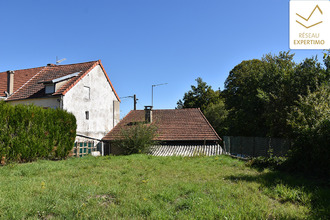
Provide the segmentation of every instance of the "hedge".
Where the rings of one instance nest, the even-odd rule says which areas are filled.
[[[66,158],[73,147],[76,135],[76,120],[74,115],[63,110],[57,109],[46,109],[32,105],[19,105],[13,106],[0,100],[0,155],[1,163],[3,164],[9,161],[22,162],[27,162],[39,159],[61,159]]]

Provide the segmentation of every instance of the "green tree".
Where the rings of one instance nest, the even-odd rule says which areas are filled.
[[[209,105],[207,107],[204,112],[205,116],[219,135],[222,136],[226,135],[228,134],[228,130],[227,119],[228,112],[225,107],[223,100],[220,100],[216,103],[212,103]]]
[[[222,94],[225,99],[226,108],[229,112],[228,116],[229,124],[229,131],[231,135],[285,137],[291,134],[291,127],[287,125],[288,114],[295,105],[300,95],[306,96],[309,88],[312,93],[320,85],[328,80],[328,77],[325,70],[316,58],[309,58],[297,65],[293,60],[294,55],[287,52],[281,52],[277,55],[267,54],[260,60],[255,60],[244,61],[236,66],[230,73],[225,83],[225,89]]]
[[[264,62],[260,60],[254,59],[255,60],[244,61],[237,65],[230,72],[225,82],[225,89],[223,93],[227,110],[228,110],[229,132],[231,135],[258,136],[265,136],[265,129],[264,120],[261,115],[264,111],[264,104],[258,97],[258,89],[260,86],[260,82],[266,70]]]
[[[203,113],[210,123],[220,136],[226,135],[228,128],[226,118],[228,114],[225,108],[223,98],[221,98],[221,94],[220,90],[214,91],[211,86],[210,86],[199,77],[196,79],[197,87],[193,85],[191,86],[191,90],[185,93],[183,99],[177,102],[177,109],[184,108],[200,108]]]
[[[328,179],[330,175],[330,160],[329,162],[330,154],[330,101],[330,84],[328,83],[319,87],[313,92],[308,91],[307,96],[300,96],[296,106],[289,115],[288,124],[292,127],[294,134],[294,141],[293,148],[288,163],[288,168],[292,170],[307,172],[319,175],[323,177],[327,175]]]
[[[177,103],[177,107],[178,109],[185,108],[200,108],[202,112],[212,103],[216,103],[219,101],[220,97],[220,91],[214,91],[211,86],[207,85],[206,82],[203,82],[202,78],[198,77],[195,81],[197,82],[197,86],[192,85],[190,90],[184,94],[184,96],[182,100],[180,99]]]

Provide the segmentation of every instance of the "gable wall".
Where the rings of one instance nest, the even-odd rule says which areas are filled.
[[[77,120],[77,133],[95,138],[101,139],[119,122],[119,103],[118,108],[114,108],[114,102],[118,102],[117,98],[112,90],[102,69],[98,64],[93,70],[92,70],[72,88],[67,92],[63,98],[63,109],[67,110],[75,115]],[[89,111],[89,120],[86,119],[85,111]],[[89,89],[90,93],[88,97],[87,93]]]

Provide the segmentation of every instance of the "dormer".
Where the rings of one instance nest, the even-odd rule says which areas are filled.
[[[42,84],[44,84],[45,88],[45,94],[52,94],[56,92],[59,89],[72,78],[78,76],[78,74],[81,72],[76,72],[62,77],[46,81],[41,81],[37,83]]]

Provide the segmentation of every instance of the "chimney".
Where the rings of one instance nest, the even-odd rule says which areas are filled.
[[[7,91],[10,96],[14,91],[14,71],[9,71],[11,70],[7,71]]]
[[[145,106],[145,110],[144,108],[145,112],[145,122],[148,123],[152,123],[152,106]]]

